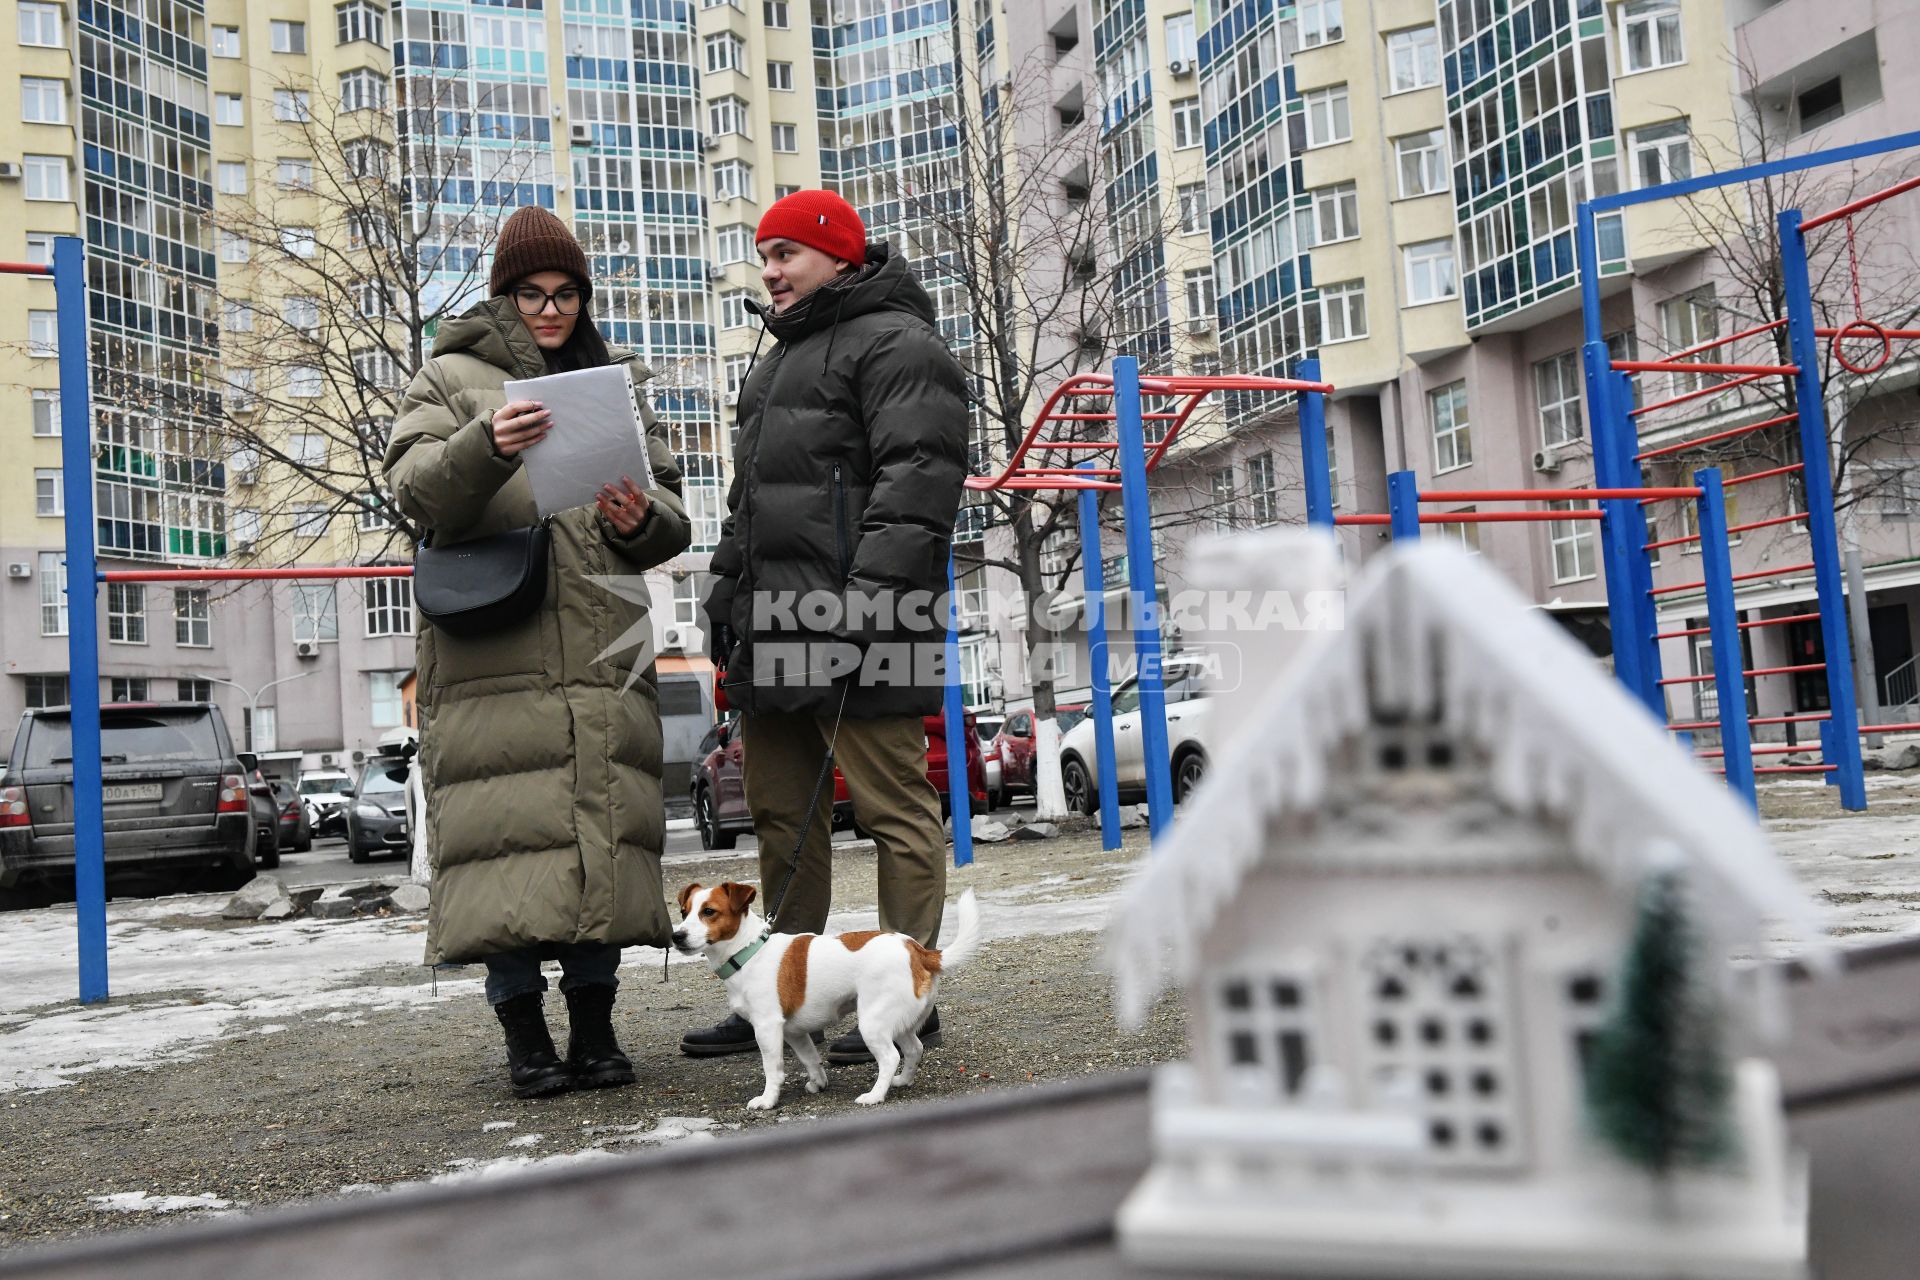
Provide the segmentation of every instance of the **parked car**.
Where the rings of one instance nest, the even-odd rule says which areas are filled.
[[[306,805],[293,784],[283,779],[271,779],[270,785],[278,811],[278,832],[280,848],[300,853],[308,851],[312,848],[313,832]]]
[[[753,830],[742,781],[744,745],[738,732],[737,714],[715,725],[702,740],[690,788],[704,849],[733,849],[739,835]],[[928,743],[928,776],[939,792],[943,817],[950,813],[944,714],[924,717]],[[965,716],[970,801],[977,807],[987,800],[986,774],[974,715]],[[833,775],[833,827],[841,830],[853,825],[853,809],[845,782],[836,766]]]
[[[1005,719],[1002,715],[990,715],[976,716],[976,733],[981,743],[986,789],[986,805],[988,812],[1000,808],[1004,801],[1003,775],[999,751],[995,740]]]
[[[1208,761],[1206,735],[1209,708],[1199,669],[1169,662],[1164,672],[1164,691],[1174,802],[1183,801],[1204,775]],[[1146,780],[1137,676],[1118,685],[1113,694],[1116,783],[1122,803],[1136,802],[1145,798]],[[1095,727],[1092,717],[1082,718],[1062,739],[1062,777],[1069,810],[1090,815],[1098,810]]]
[[[280,837],[279,805],[273,793],[271,785],[249,756],[243,753],[241,759],[243,767],[247,769],[248,786],[255,828],[254,849],[255,865],[265,870],[279,867]]]
[[[411,838],[408,824],[406,785],[409,767],[407,761],[381,757],[370,761],[363,771],[359,784],[349,792],[345,818],[349,858],[356,863],[368,862],[375,854],[398,854],[405,858],[411,852]]]
[[[1003,797],[1019,793],[1031,795],[1035,789],[1035,755],[1036,745],[1035,714],[1031,709],[1009,713],[993,744],[1000,761]],[[1054,719],[1063,737],[1088,714],[1086,705],[1056,705]]]
[[[254,875],[255,826],[245,772],[219,709],[210,702],[111,704],[100,709],[106,865],[109,871],[218,869],[237,886]],[[0,897],[27,896],[25,890],[73,878],[75,848],[71,710],[58,707],[28,710],[20,720],[6,773],[0,775]]]
[[[306,807],[310,826],[315,834],[324,836],[345,830],[346,804],[353,787],[353,780],[347,773],[336,770],[314,770],[301,774],[299,789]]]

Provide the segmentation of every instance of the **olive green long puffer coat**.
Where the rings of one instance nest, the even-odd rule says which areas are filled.
[[[540,610],[523,622],[481,638],[454,638],[421,621],[417,640],[418,702],[434,878],[427,961],[463,962],[503,950],[557,943],[667,944],[671,928],[659,871],[664,836],[661,733],[647,608],[640,575],[688,547],[690,530],[674,458],[642,399],[654,479],[650,515],[632,537],[624,537],[591,505],[553,518],[547,595]],[[546,374],[545,360],[508,299],[497,297],[441,328],[431,356],[405,394],[383,464],[397,506],[444,545],[536,523],[537,507],[519,461],[494,453],[489,420],[505,400],[504,381]],[[616,348],[638,384],[651,373]]]

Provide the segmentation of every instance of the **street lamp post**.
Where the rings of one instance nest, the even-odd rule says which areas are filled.
[[[204,675],[192,677],[236,688],[249,699],[248,721],[246,726],[248,751],[254,749],[253,739],[256,731],[258,703],[260,697],[275,686],[312,675],[314,671],[303,671],[290,676],[270,681],[256,692],[251,691],[237,681]]]

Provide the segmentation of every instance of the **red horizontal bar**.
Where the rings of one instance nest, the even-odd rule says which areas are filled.
[[[1822,773],[1837,771],[1838,765],[1822,764],[1820,765],[1796,765],[1759,767],[1752,770],[1756,774]],[[1723,769],[1715,772],[1724,772]]]
[[[1737,626],[1740,630],[1779,625],[1800,621],[1817,620],[1820,616],[1818,612],[1738,622]],[[1710,633],[1711,627],[1700,627],[1676,631],[1655,633],[1655,640],[1681,638]]]
[[[1920,723],[1909,722],[1883,725],[1862,725],[1858,731],[1862,733],[1880,733],[1909,731],[1920,731]]]
[[[1830,713],[1811,714],[1765,717],[1749,717],[1748,725],[1779,724],[1821,721],[1830,719]],[[1716,720],[1708,721],[1678,722],[1670,723],[1667,727],[1672,731],[1712,730],[1720,728],[1720,722]]]
[[[98,573],[99,580],[107,582],[175,582],[277,580],[323,580],[410,577],[414,571],[411,566],[347,566],[343,567],[315,568],[172,570],[115,570]]]
[[[1045,416],[1042,421],[1093,421],[1112,422],[1116,420],[1113,412],[1102,413],[1054,412]],[[1143,412],[1141,416],[1143,420],[1175,420],[1183,415],[1165,412]]]
[[[1779,568],[1758,570],[1732,575],[1731,581],[1743,581],[1776,576],[1813,569],[1814,565],[1810,562]],[[1648,594],[1655,596],[1703,588],[1706,584],[1705,580],[1652,588]]]
[[[51,265],[18,262],[0,262],[0,274],[17,275],[35,275],[50,276],[54,273]]]
[[[1386,513],[1358,513],[1354,514],[1335,514],[1334,521],[1335,526],[1360,526],[1391,525],[1391,516]]]
[[[1754,756],[1791,754],[1805,752],[1818,752],[1817,744],[1780,744],[1777,745],[1753,746],[1749,748],[1750,754]],[[1725,753],[1723,749],[1695,752],[1697,758],[1708,759],[1724,758]]]
[[[1205,394],[1215,391],[1289,391],[1331,394],[1337,389],[1333,384],[1253,375],[1176,375],[1172,376],[1144,376],[1139,379],[1140,390],[1148,394]]]
[[[1642,546],[1642,550],[1648,552],[1659,550],[1670,546],[1700,541],[1700,535],[1694,534],[1674,538],[1645,542]]]
[[[1807,520],[1807,513],[1803,512],[1795,514],[1771,518],[1730,526],[1727,531],[1729,536],[1754,530]]]
[[[1794,463],[1788,465],[1725,479],[1721,482],[1723,490],[1729,488],[1748,483],[1804,470],[1804,463]]]
[[[1029,448],[1040,450],[1095,450],[1114,449],[1118,447],[1116,442],[1044,441],[1033,441]]]
[[[1903,329],[1884,328],[1880,330],[1887,338],[1897,340],[1909,340],[1920,339],[1920,329]],[[1836,328],[1815,328],[1816,337],[1829,338],[1837,337],[1841,331]],[[1871,339],[1879,336],[1871,332],[1856,332],[1853,336],[1863,340]]]
[[[1121,474],[1119,468],[1098,468],[1023,466],[1010,473],[1015,476],[1029,477],[1055,475],[1117,476]]]
[[[1647,405],[1630,410],[1628,416],[1632,417],[1642,415],[1704,397],[1712,397],[1772,375],[1762,374],[1753,374],[1699,388]]]
[[[1555,522],[1577,520],[1600,520],[1605,514],[1598,509],[1574,509],[1567,511],[1461,512],[1439,513],[1420,513],[1418,523],[1440,525],[1459,524]],[[1335,516],[1335,525],[1390,525],[1392,517],[1387,513],[1359,513]]]
[[[1705,436],[1690,438],[1679,443],[1650,450],[1635,455],[1636,461],[1643,461],[1693,449],[1707,444],[1730,439],[1798,419],[1798,413],[1789,413],[1784,415]]]
[[[1818,670],[1825,670],[1826,665],[1823,661],[1816,663],[1797,664],[1746,670],[1743,674],[1747,677],[1755,677],[1799,673]]]
[[[1670,354],[1665,358],[1669,360],[1680,360],[1705,351],[1764,333],[1785,325],[1789,322],[1782,318],[1721,338],[1716,338]]]
[[[1661,361],[1612,361],[1611,368],[1617,371],[1638,372],[1707,373],[1773,375],[1798,375],[1799,367],[1792,365],[1764,365],[1733,363],[1678,361],[1665,360]]]
[[[1803,220],[1801,228],[1803,234],[1818,227],[1837,220],[1910,190],[1920,188],[1920,176],[1916,176],[1812,218]]]
[[[1450,502],[1565,501],[1577,498],[1590,501],[1629,500],[1647,497],[1660,498],[1697,498],[1702,491],[1696,487],[1637,487],[1633,488],[1598,488],[1437,491],[1422,491],[1417,495],[1420,502]]]

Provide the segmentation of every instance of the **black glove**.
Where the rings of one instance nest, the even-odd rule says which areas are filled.
[[[734,647],[734,636],[732,626],[725,624],[718,624],[709,631],[709,648],[708,655],[714,665],[722,667],[726,665]]]

